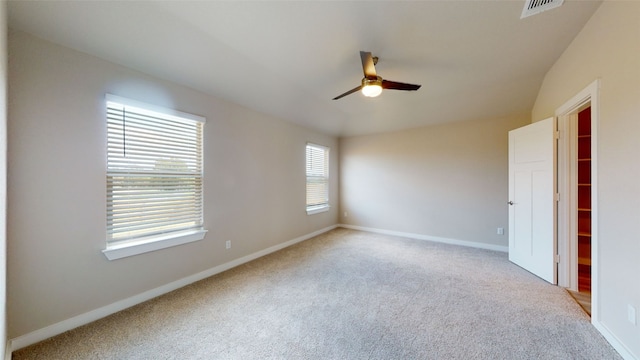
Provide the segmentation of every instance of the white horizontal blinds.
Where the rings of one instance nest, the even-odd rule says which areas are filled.
[[[203,122],[185,118],[169,113],[163,113],[125,104],[107,96],[107,243],[114,243],[119,241],[202,227],[202,136]]]
[[[306,201],[307,209],[319,208],[328,205],[329,197],[329,168],[328,164],[329,158],[329,149],[323,146],[308,143],[306,147]]]

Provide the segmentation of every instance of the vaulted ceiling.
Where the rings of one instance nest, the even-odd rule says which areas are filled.
[[[599,6],[601,1],[565,1],[561,7],[530,17],[519,19],[525,1],[313,1],[279,2],[269,1],[32,1],[16,0],[8,2],[10,26],[53,42],[163,78],[274,116],[337,136],[347,136],[397,130],[455,121],[463,121],[529,114],[545,74]],[[419,84],[423,87],[416,92],[386,91],[378,98],[366,98],[358,92],[334,102],[333,97],[359,85],[363,76],[359,50],[369,51],[380,58],[376,70],[385,79]]]

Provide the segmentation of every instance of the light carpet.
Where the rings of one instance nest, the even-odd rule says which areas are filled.
[[[621,359],[615,351],[589,322],[589,318],[564,289],[549,284],[509,262],[504,253],[343,229],[337,229],[319,236],[37,344],[15,352],[12,359],[398,359]]]

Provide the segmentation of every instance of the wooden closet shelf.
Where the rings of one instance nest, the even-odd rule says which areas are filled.
[[[583,257],[579,257],[578,260],[578,264],[581,265],[586,265],[591,266],[591,259],[589,258]]]

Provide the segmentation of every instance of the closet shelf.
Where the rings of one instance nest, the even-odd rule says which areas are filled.
[[[589,258],[583,257],[579,257],[578,260],[578,264],[581,265],[586,265],[590,266],[591,264],[591,259]]]

